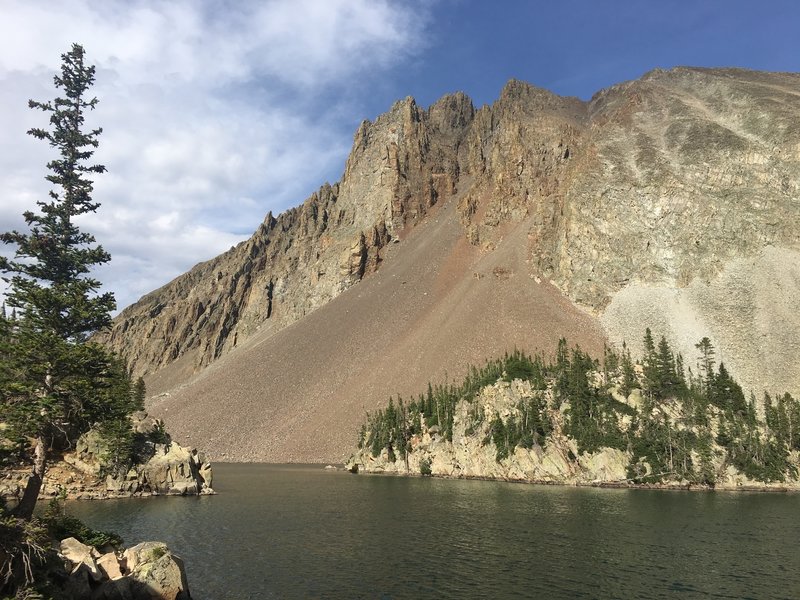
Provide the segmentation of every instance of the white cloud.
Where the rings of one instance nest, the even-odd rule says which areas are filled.
[[[426,20],[419,5],[381,0],[287,0],[234,2],[70,1],[4,0],[0,25],[0,177],[0,231],[23,227],[21,213],[47,194],[44,164],[53,156],[46,145],[24,134],[29,127],[46,125],[44,115],[27,109],[27,98],[43,100],[56,96],[51,81],[60,66],[60,56],[76,41],[86,48],[88,60],[98,67],[94,92],[101,102],[86,124],[104,128],[96,158],[109,169],[96,180],[95,197],[102,205],[98,214],[85,216],[81,223],[112,253],[112,262],[97,272],[122,307],[189,268],[247,237],[269,211],[278,212],[298,203],[326,179],[339,177],[350,141],[352,124],[359,119],[349,101],[420,49]]]

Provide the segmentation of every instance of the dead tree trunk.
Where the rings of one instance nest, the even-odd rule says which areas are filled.
[[[19,504],[14,511],[15,515],[26,520],[30,520],[32,516],[42,486],[46,468],[46,446],[43,437],[39,436],[36,440],[36,445],[34,455],[34,461],[32,474],[28,480],[23,496]]]

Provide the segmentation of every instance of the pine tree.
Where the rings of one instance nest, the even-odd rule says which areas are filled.
[[[701,379],[701,385],[704,393],[708,394],[712,385],[714,377],[715,354],[715,350],[713,345],[708,337],[704,337],[694,346],[699,350],[700,354],[698,361],[698,366]]]
[[[645,331],[645,335],[643,340],[644,352],[644,358],[646,359],[654,356],[655,352],[655,346],[653,337],[649,326]]]
[[[788,428],[789,450],[800,450],[800,402],[796,401],[788,392],[784,394],[784,400],[787,406],[788,420]]]
[[[659,379],[658,360],[654,340],[650,329],[646,328],[643,341],[644,353],[642,360],[645,389],[651,396],[658,396],[660,384]]]
[[[620,389],[620,393],[627,398],[633,388],[639,385],[638,383],[629,350],[623,341],[623,348],[621,365],[622,371],[622,383]]]
[[[725,367],[724,363],[720,363],[718,373],[713,378],[709,385],[709,397],[710,401],[722,409],[736,414],[740,416],[746,416],[747,410],[747,405],[742,388],[732,378]]]
[[[665,337],[663,335],[660,339],[655,357],[655,371],[657,379],[657,393],[660,398],[666,398],[672,396],[677,392],[678,386],[674,356]]]
[[[49,114],[50,129],[33,128],[28,133],[57,150],[60,157],[46,164],[50,172],[45,178],[55,186],[49,193],[49,200],[37,202],[40,212],[27,211],[23,214],[30,233],[14,231],[0,234],[0,241],[16,246],[15,259],[0,258],[0,271],[11,275],[3,279],[9,283],[8,305],[19,311],[7,348],[4,371],[8,374],[0,389],[0,419],[10,424],[18,434],[36,439],[33,470],[17,512],[21,517],[30,518],[41,486],[47,463],[48,444],[55,438],[67,435],[71,438],[107,414],[108,389],[115,374],[112,357],[100,347],[86,341],[92,333],[108,325],[115,302],[112,293],[98,293],[100,282],[88,275],[92,268],[108,261],[110,256],[90,234],[80,231],[74,221],[76,217],[96,211],[99,205],[92,200],[93,181],[88,176],[105,172],[105,166],[87,164],[98,144],[99,129],[83,132],[85,113],[97,105],[97,98],[87,99],[87,93],[94,81],[95,67],[84,64],[85,52],[80,45],[74,44],[69,52],[62,55],[61,74],[54,77],[55,87],[63,92],[63,96],[47,102],[30,101],[29,106]]]
[[[136,381],[134,386],[133,393],[133,400],[134,406],[136,410],[144,410],[145,403],[146,397],[146,386],[143,378],[139,377]]]

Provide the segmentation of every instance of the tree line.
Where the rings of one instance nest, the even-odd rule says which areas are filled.
[[[644,355],[634,362],[625,343],[619,351],[607,346],[600,361],[560,340],[553,360],[547,361],[540,355],[531,356],[516,350],[479,368],[471,367],[463,383],[432,386],[408,402],[390,397],[388,406],[368,415],[359,435],[359,446],[377,457],[385,450],[390,460],[407,457],[413,437],[430,432],[452,442],[454,413],[459,402],[466,401],[469,418],[465,434],[474,434],[487,417],[478,402],[480,389],[498,381],[520,379],[531,383],[532,395],[521,400],[508,417],[494,412],[481,443],[494,443],[498,462],[512,454],[516,448],[546,447],[555,428],[555,410],[560,416],[562,433],[575,440],[579,454],[595,452],[604,447],[621,449],[629,454],[628,478],[637,484],[680,480],[714,487],[720,466],[731,466],[752,480],[775,483],[798,477],[796,461],[792,460],[791,452],[800,450],[800,403],[788,393],[773,396],[765,392],[760,404],[752,393],[748,399],[722,362],[716,365],[716,349],[707,336],[696,343],[697,358],[695,371],[687,367],[683,355],[674,352],[663,335],[657,343],[648,327],[643,338]]]

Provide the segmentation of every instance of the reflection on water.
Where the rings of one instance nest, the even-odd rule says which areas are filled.
[[[194,599],[299,598],[759,598],[800,598],[800,495],[743,493],[697,493],[552,487],[492,482],[349,475],[315,467],[215,464],[216,497],[164,498],[70,503],[69,511],[96,528],[115,530],[130,544],[145,540],[164,540],[185,560]]]

